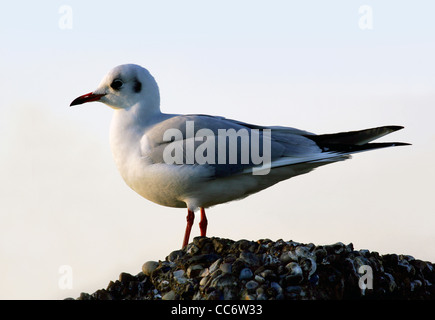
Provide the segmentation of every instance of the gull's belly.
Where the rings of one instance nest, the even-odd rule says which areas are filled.
[[[121,174],[128,186],[129,186],[141,196],[157,204],[170,207],[186,208],[189,200],[206,179],[208,181],[209,169],[203,166],[175,165],[170,165],[162,163],[158,164],[148,164],[134,162],[136,164],[127,164],[119,169]]]
[[[266,176],[248,174],[232,176],[221,178],[213,178],[213,168],[202,165],[182,165],[156,164],[144,163],[144,158],[134,158],[134,160],[130,161],[119,167],[119,171],[127,184],[140,195],[148,200],[163,206],[182,208],[187,208],[194,210],[200,207],[208,207],[227,202],[243,198],[273,185],[278,182],[296,175],[305,173],[311,170],[311,168],[300,168],[297,170],[287,167],[274,169]]]

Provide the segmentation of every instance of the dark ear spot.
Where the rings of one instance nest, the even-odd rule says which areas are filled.
[[[136,77],[133,82],[133,90],[136,94],[137,93],[141,92],[142,86],[142,84]]]

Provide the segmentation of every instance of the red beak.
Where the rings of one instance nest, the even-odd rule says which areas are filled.
[[[92,92],[81,96],[80,96],[71,102],[70,106],[73,106],[81,104],[88,102],[97,101],[103,96],[106,94],[95,94]]]

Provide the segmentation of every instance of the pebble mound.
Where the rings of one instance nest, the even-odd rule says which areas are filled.
[[[236,241],[220,238],[196,237],[186,248],[172,252],[162,261],[149,261],[143,264],[142,271],[135,275],[121,273],[118,280],[110,282],[106,289],[98,290],[92,294],[81,293],[79,300],[315,300],[368,299],[435,299],[435,265],[406,255],[388,254],[384,255],[366,250],[355,251],[352,244],[345,245],[341,242],[329,245],[304,244],[292,241],[262,239],[257,241],[240,240]]]

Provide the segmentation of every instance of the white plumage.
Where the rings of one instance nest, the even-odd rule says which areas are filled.
[[[402,143],[368,143],[382,136],[402,128],[398,126],[389,126],[337,134],[317,135],[293,128],[277,126],[268,127],[249,124],[216,116],[165,114],[160,111],[160,98],[157,83],[147,70],[137,65],[129,64],[116,67],[106,75],[96,90],[74,100],[71,105],[94,101],[102,102],[115,109],[110,132],[110,143],[116,165],[125,182],[140,195],[149,200],[164,206],[188,208],[187,226],[183,246],[187,244],[195,210],[201,207],[201,235],[206,235],[207,222],[204,209],[214,205],[242,198],[271,186],[278,182],[310,171],[319,166],[349,158],[351,153],[396,145],[406,145]],[[227,146],[222,157],[222,142],[231,140],[222,134],[226,132],[247,133],[246,141],[254,141],[254,134],[258,135],[258,141],[263,141],[263,158],[266,151],[270,151],[267,174],[254,174],[253,169],[261,167],[253,159],[252,153],[248,161],[241,161],[247,149],[253,152],[253,148],[243,149],[243,138],[239,137],[234,146],[238,162],[230,161],[231,147]],[[193,147],[191,151],[194,156],[202,144],[203,152],[205,140],[210,147],[205,154],[210,161],[204,163],[188,158],[189,146]],[[181,150],[183,148],[182,164],[165,162],[165,150]],[[180,133],[182,138],[165,139],[165,133],[170,129]],[[194,125],[194,134],[204,133],[201,137],[189,136],[188,127]],[[270,139],[265,140],[266,132],[270,132]],[[271,144],[266,150],[267,141]]]

